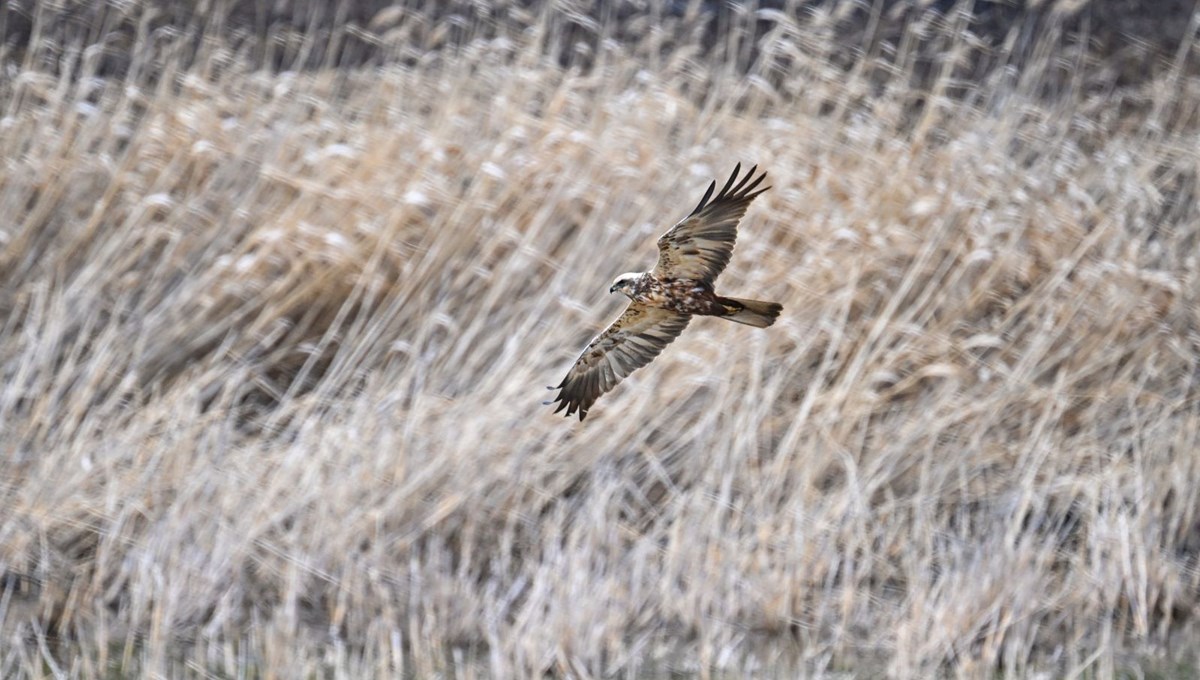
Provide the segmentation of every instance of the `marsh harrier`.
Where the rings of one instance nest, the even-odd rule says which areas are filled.
[[[657,240],[659,256],[656,266],[650,272],[621,274],[613,283],[609,292],[621,292],[632,300],[622,315],[588,345],[558,387],[559,394],[546,404],[559,403],[555,413],[565,409],[567,418],[578,412],[581,422],[595,401],[635,370],[647,364],[682,332],[694,315],[714,316],[763,329],[773,324],[783,308],[779,303],[721,297],[714,292],[714,282],[729,262],[735,245],[737,226],[752,200],[770,187],[757,189],[767,173],[753,179],[756,165],[739,181],[740,162],[721,191],[713,198],[716,182],[711,183],[696,209]]]

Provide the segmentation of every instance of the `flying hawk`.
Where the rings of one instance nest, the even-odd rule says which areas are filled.
[[[565,409],[567,418],[577,411],[581,422],[594,402],[635,370],[647,364],[682,332],[693,315],[714,316],[761,328],[771,326],[782,310],[782,304],[716,296],[713,283],[729,262],[735,244],[737,225],[753,199],[771,187],[756,189],[766,176],[765,172],[752,181],[756,165],[739,181],[740,162],[720,192],[713,198],[716,182],[712,182],[695,210],[658,239],[659,259],[653,271],[623,274],[614,281],[609,292],[620,291],[632,300],[622,315],[588,345],[558,387],[558,395],[546,404],[559,403],[555,413]]]

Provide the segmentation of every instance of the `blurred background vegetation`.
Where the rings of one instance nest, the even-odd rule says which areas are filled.
[[[925,2],[87,2],[15,0],[0,5],[0,628],[0,676],[639,676],[659,674],[870,677],[1194,676],[1200,591],[1200,276],[1196,193],[1200,97],[1195,6],[1184,2]],[[738,161],[766,168],[773,187],[748,213],[723,292],[783,301],[786,314],[767,333],[698,321],[658,359],[606,396],[583,425],[554,417],[540,403],[583,345],[620,310],[604,292],[615,274],[651,264],[654,240]]]

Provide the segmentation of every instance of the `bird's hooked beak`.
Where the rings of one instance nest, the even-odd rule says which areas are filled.
[[[616,289],[616,284],[614,284],[610,286],[609,293],[612,294]]]

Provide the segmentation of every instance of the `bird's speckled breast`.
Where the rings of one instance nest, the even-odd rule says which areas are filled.
[[[659,279],[647,272],[637,280],[632,291],[634,299],[645,304],[682,313],[704,315],[725,314],[725,308],[717,302],[711,286],[697,281],[682,279]]]

